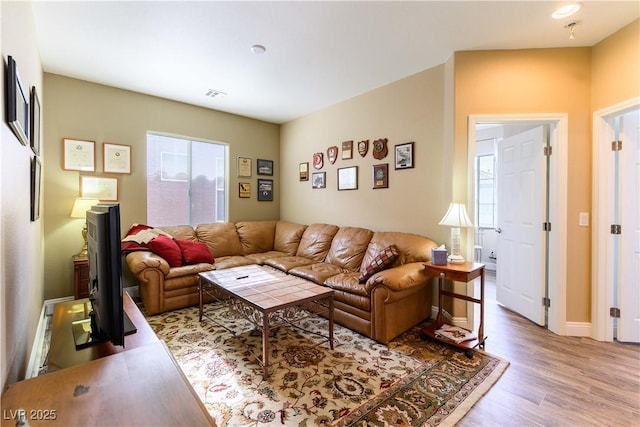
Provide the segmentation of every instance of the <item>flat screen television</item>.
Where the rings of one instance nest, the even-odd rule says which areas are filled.
[[[73,323],[73,330],[76,348],[81,348],[104,341],[109,341],[114,345],[124,346],[124,336],[137,330],[124,311],[122,273],[120,211],[119,204],[97,204],[86,213],[87,227],[87,241],[89,276],[89,299],[85,310],[88,314],[87,318]]]

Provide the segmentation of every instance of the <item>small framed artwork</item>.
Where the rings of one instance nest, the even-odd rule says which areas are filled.
[[[105,142],[103,145],[103,169],[105,173],[110,173],[131,174],[131,146],[129,145],[114,144]]]
[[[30,106],[31,110],[30,131],[30,139],[31,149],[37,157],[40,153],[40,128],[41,124],[40,113],[40,104],[35,85],[31,88]]]
[[[39,219],[40,213],[40,197],[41,175],[41,164],[37,156],[34,156],[31,161],[31,221],[35,221]]]
[[[395,145],[395,169],[406,169],[414,167],[414,142],[409,142],[407,143]]]
[[[299,164],[299,181],[308,181],[309,179],[309,162],[303,162]]]
[[[387,164],[373,165],[373,189],[388,188],[388,162]]]
[[[118,201],[118,178],[92,176],[80,175],[80,193],[81,197],[97,199],[104,201]]]
[[[353,158],[353,141],[346,141],[342,142],[342,159],[344,160]]]
[[[249,182],[240,182],[239,185],[239,198],[250,198],[251,187],[251,183]]]
[[[95,172],[95,141],[89,141],[64,138],[63,141],[63,169],[86,172]]]
[[[6,114],[7,122],[22,145],[29,145],[29,135],[30,131],[29,116],[29,94],[25,89],[22,83],[17,67],[16,63],[12,56],[8,56],[7,72],[6,77],[6,107],[7,109]]]
[[[272,160],[258,159],[257,160],[257,175],[263,175],[272,176],[273,174],[273,169],[274,163]]]
[[[252,170],[251,172],[252,164],[252,159],[247,157],[238,157],[237,172],[237,177],[248,178],[252,176]]]
[[[337,186],[338,190],[354,190],[358,189],[358,166],[351,166],[353,167],[339,168],[337,171]]]
[[[326,172],[314,172],[312,175],[312,188],[317,189],[327,188],[326,187]]]
[[[258,201],[273,201],[273,180],[269,179],[258,179]]]

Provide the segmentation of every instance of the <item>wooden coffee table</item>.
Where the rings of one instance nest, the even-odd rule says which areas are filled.
[[[327,338],[333,351],[334,345],[333,341],[334,309],[333,290],[265,266],[251,265],[199,273],[200,284],[199,289],[199,320],[202,321],[204,310],[203,298],[205,293],[219,300],[233,303],[236,309],[262,333],[262,356],[255,355],[263,370],[263,378],[268,378],[269,358],[269,331],[285,324],[297,327],[296,323],[315,314],[325,313],[329,320],[329,333]]]

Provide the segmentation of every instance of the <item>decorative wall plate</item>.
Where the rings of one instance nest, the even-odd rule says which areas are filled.
[[[334,164],[337,158],[338,151],[338,147],[336,146],[332,146],[327,149],[327,155],[328,159],[331,164]]]
[[[379,139],[374,141],[373,144],[373,150],[372,148],[374,158],[379,160],[383,159],[387,156],[388,152],[388,148],[387,145],[388,139],[386,138],[382,138],[384,139]]]
[[[320,169],[322,168],[324,164],[323,161],[323,153],[319,152],[318,153],[314,153],[313,158],[313,165],[315,169]]]
[[[369,140],[365,140],[358,142],[357,146],[359,154],[363,157],[365,157],[368,151],[369,147]]]

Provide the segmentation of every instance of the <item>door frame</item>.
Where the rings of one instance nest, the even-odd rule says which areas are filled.
[[[611,156],[610,142],[614,139],[614,130],[609,124],[608,119],[612,116],[620,115],[630,110],[640,107],[640,97],[635,97],[617,104],[593,112],[592,165],[592,218],[592,257],[591,261],[592,271],[591,282],[592,306],[591,315],[592,329],[591,338],[600,341],[613,341],[614,334],[613,327],[613,318],[609,316],[609,308],[613,307],[614,295],[614,286],[612,278],[613,260],[608,254],[613,254],[613,243],[610,237],[610,225],[608,219],[612,217],[611,206],[613,184],[613,170],[611,162],[606,160]]]
[[[475,160],[476,125],[486,123],[499,123],[512,124],[538,122],[542,124],[550,124],[550,141],[553,148],[553,153],[550,158],[550,166],[549,175],[551,183],[549,198],[549,220],[552,226],[552,230],[549,234],[549,262],[548,269],[550,306],[548,313],[548,329],[559,335],[567,335],[566,307],[567,206],[568,124],[568,113],[535,113],[533,114],[482,114],[468,115],[468,139],[467,143],[468,163],[468,186],[467,203],[471,216],[475,217]],[[474,233],[467,230],[467,241],[473,242],[467,245],[467,259],[473,259],[472,249],[474,245]],[[474,313],[473,307],[469,303],[467,311],[467,319],[473,319]],[[473,293],[473,283],[466,287],[469,294]],[[472,324],[477,324],[475,318]]]

